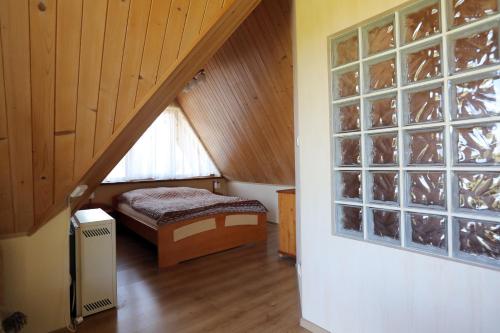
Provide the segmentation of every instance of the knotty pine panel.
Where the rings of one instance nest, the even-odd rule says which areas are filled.
[[[294,185],[293,87],[291,32],[291,14],[289,1],[264,0],[205,66],[206,80],[195,86],[191,91],[181,93],[178,97],[179,102],[223,174],[230,179],[251,182]]]

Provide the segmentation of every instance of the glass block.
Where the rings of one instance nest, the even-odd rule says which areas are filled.
[[[415,51],[411,51],[405,56],[406,66],[406,82],[409,83],[415,82],[427,79],[431,79],[441,75],[441,45],[435,45]]]
[[[410,239],[411,240],[410,247],[412,247],[412,243],[416,245],[433,247],[437,249],[447,249],[447,224],[446,217],[437,215],[417,213],[408,213],[409,220],[409,224],[411,236]]]
[[[398,181],[398,172],[371,172],[372,182],[372,200],[397,203],[398,201],[399,184]]]
[[[404,27],[404,39],[405,43],[410,43],[430,36],[440,32],[440,10],[439,1],[429,5],[425,5],[425,7],[420,7],[404,15],[403,23]]]
[[[408,132],[409,150],[409,157],[408,162],[410,165],[427,164],[436,164],[440,165],[444,164],[444,137],[442,129],[433,130],[430,129],[425,131]]]
[[[459,208],[470,209],[481,211],[500,212],[500,173],[496,172],[478,172],[457,172],[456,175],[459,200]]]
[[[500,75],[495,75],[493,76],[471,81],[455,83],[453,86],[454,95],[456,106],[456,111],[455,118],[462,119],[500,115]]]
[[[369,64],[369,90],[378,90],[387,88],[391,88],[396,86],[396,62],[395,58],[391,58],[377,63]]]
[[[339,38],[338,40],[333,41],[333,60],[334,66],[339,66],[353,62],[359,60],[359,53],[358,34],[356,30],[344,37]]]
[[[413,205],[436,206],[442,207],[444,208],[446,204],[445,199],[445,174],[442,172],[408,172],[409,182],[409,203]]]
[[[363,224],[362,219],[362,208],[357,206],[338,205],[339,209],[340,223],[342,229],[352,231],[361,232]]]
[[[372,55],[395,47],[394,21],[392,17],[376,25],[367,27],[367,54]]]
[[[488,123],[490,124],[475,125],[464,127],[456,128],[457,135],[458,161],[459,164],[500,164],[500,123]]]
[[[374,100],[370,102],[370,119],[369,128],[375,128],[392,127],[397,126],[397,99],[395,95],[390,97],[386,97],[379,99]]]
[[[342,98],[353,96],[359,94],[359,71],[356,67],[356,69],[352,69],[336,74],[337,79],[336,80],[337,97]]]
[[[360,166],[361,162],[360,145],[360,136],[355,137],[341,138],[340,137],[339,142],[340,151],[339,149],[339,164],[346,166]]]
[[[475,21],[484,17],[488,15],[494,14],[498,9],[498,5],[497,0],[450,0],[451,7],[452,11],[452,25],[457,26]]]
[[[398,152],[397,137],[397,133],[388,133],[386,134],[379,134],[370,136],[371,142],[371,154],[370,163],[374,165],[392,165],[397,164],[398,160]]]
[[[439,121],[443,121],[443,101],[442,86],[428,90],[418,91],[408,93],[408,122],[412,124],[415,123],[419,123]]]
[[[462,218],[456,218],[454,222],[457,224],[459,233],[459,245],[458,250],[466,254],[474,256],[497,260],[500,260],[500,223]]]
[[[338,108],[339,116],[340,132],[355,131],[360,131],[360,105],[358,101],[354,104],[345,105]]]
[[[499,52],[498,27],[490,27],[492,28],[455,39],[453,46],[452,69],[457,72],[460,71],[499,63]]]
[[[362,179],[360,171],[341,171],[340,174],[340,196],[344,198],[351,199],[362,199]]]
[[[396,240],[400,240],[400,220],[398,211],[394,211],[378,209],[372,209],[373,227],[373,234],[380,237],[386,237],[390,239]]]

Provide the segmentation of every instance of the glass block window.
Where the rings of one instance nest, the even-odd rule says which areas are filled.
[[[499,0],[419,0],[397,9],[393,12],[329,37],[332,160],[333,234],[361,240],[500,269],[500,23]]]

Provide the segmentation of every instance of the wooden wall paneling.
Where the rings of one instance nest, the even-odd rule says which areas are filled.
[[[93,155],[104,148],[113,132],[114,121],[120,78],[122,67],[122,60],[124,56],[124,45],[130,6],[130,0],[109,0],[107,13],[101,76],[100,81],[94,144]]]
[[[199,0],[197,1],[191,1],[186,20],[185,26],[180,44],[177,58],[182,57],[185,53],[191,49],[193,44],[198,36],[199,36],[203,19],[207,5],[207,0]]]
[[[8,135],[7,124],[6,98],[5,95],[4,74],[3,67],[3,56],[2,47],[1,28],[0,30],[0,140],[6,139]]]
[[[139,78],[141,63],[143,55],[143,50],[151,7],[151,0],[132,0],[130,9],[129,20],[127,27],[127,33],[125,42],[123,62],[119,85],[118,96],[115,115],[114,126],[114,131],[116,131],[133,111],[134,107]]]
[[[124,122],[124,127],[113,134],[112,142],[106,150],[96,158],[92,166],[78,182],[90,185],[86,195],[90,194],[118,162],[140,136],[166,107],[175,100],[176,95],[180,92],[185,85],[219,48],[258,4],[260,0],[236,1],[225,10],[221,17],[193,47],[191,51],[173,68],[160,76],[156,87],[146,95],[141,105],[137,106],[128,120]],[[87,199],[85,195],[72,202],[73,211]],[[57,206],[53,209],[57,211]]]
[[[140,78],[136,94],[134,106],[141,102],[142,99],[145,95],[156,83],[160,58],[164,41],[167,24],[169,17],[172,0],[153,0],[148,25],[144,47],[144,51],[140,73]]]
[[[34,223],[33,194],[32,151],[31,116],[30,55],[29,28],[29,10],[27,1],[9,0],[1,0],[0,5],[0,22],[2,41],[4,79],[5,83],[6,106],[11,178],[13,193],[13,199],[14,215],[16,220],[15,232],[27,231]]]
[[[84,172],[92,163],[96,118],[98,103],[99,84],[100,79],[107,8],[107,1],[97,0],[85,0],[83,5],[81,42],[79,75],[75,148],[75,154],[74,177],[78,178],[82,176]]]
[[[12,191],[10,163],[8,142],[7,138],[0,140],[0,234],[15,233],[14,218],[14,212],[12,204]]]
[[[219,16],[223,9],[224,0],[207,0],[207,3],[206,8],[201,27],[200,32],[203,33],[209,28],[215,19]]]
[[[60,134],[56,134],[54,138],[54,148],[55,152],[54,161],[54,177],[55,181],[54,188],[54,199],[55,203],[60,202],[67,202],[67,198],[73,189],[73,184],[75,153],[75,141],[76,133],[62,133]],[[39,221],[43,221],[42,217]]]
[[[235,180],[263,183],[286,184],[294,184],[293,88],[291,34],[291,17],[289,1],[264,0],[205,66],[207,79],[196,86],[189,93],[181,93],[178,98],[181,105],[210,152],[226,177]]]
[[[177,59],[180,45],[185,25],[190,3],[190,0],[173,0],[166,29],[165,37],[158,70],[158,77],[167,72]],[[197,2],[201,0],[193,0]]]
[[[57,28],[56,55],[55,108],[55,132],[74,131],[76,122],[76,112],[78,85],[80,54],[82,12],[82,0],[66,0],[62,1],[57,1]]]
[[[34,195],[36,199],[34,203],[35,217],[42,215],[53,204],[54,196],[54,115],[55,74],[56,31],[56,0],[47,0],[43,2],[36,0],[30,0],[29,4],[30,18],[30,52],[35,56],[31,56],[31,91],[33,150],[33,171]]]

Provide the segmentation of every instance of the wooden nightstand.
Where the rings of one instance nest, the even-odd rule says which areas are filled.
[[[296,230],[295,207],[295,189],[290,189],[284,190],[277,191],[278,195],[279,219],[279,254],[294,257],[296,256]]]

